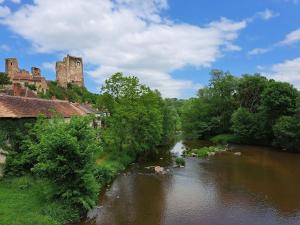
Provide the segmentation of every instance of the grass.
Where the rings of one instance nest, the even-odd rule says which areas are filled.
[[[181,157],[177,157],[175,160],[176,165],[179,166],[185,166],[185,160]]]
[[[215,144],[222,144],[224,145],[230,143],[240,143],[240,138],[232,134],[218,134],[220,135],[216,135],[209,140]]]
[[[203,147],[199,149],[193,149],[188,151],[187,154],[189,156],[194,156],[194,155],[198,157],[204,157],[209,156],[210,153],[214,153],[219,152],[224,150],[224,147],[222,146],[211,146],[207,147]]]
[[[54,195],[55,191],[54,186],[48,181],[40,178],[36,179],[29,176],[23,176],[25,177],[13,178],[0,178],[0,225],[59,225],[78,220],[79,218],[79,213],[65,202],[54,200],[50,197]],[[104,187],[108,183],[112,182],[114,178],[130,164],[134,160],[125,154],[117,157],[114,155],[105,153],[100,155],[96,161],[97,170],[96,171],[96,177],[100,187]]]
[[[75,220],[79,218],[79,214],[71,208],[65,203],[53,200],[48,197],[53,195],[53,185],[47,181],[42,179],[36,180],[34,178],[25,176],[26,177],[3,179],[0,182],[0,225],[59,225],[71,220]]]

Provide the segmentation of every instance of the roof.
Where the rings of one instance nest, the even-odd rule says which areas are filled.
[[[35,98],[22,97],[3,95],[0,94],[0,118],[33,118],[37,117],[42,114],[48,117],[50,117],[57,113],[65,118],[69,118],[73,116],[80,116],[88,114],[78,107],[71,103],[67,101],[55,100],[47,100]]]
[[[95,107],[94,109],[92,105],[88,104],[81,104],[77,106],[81,107],[79,108],[88,114],[99,114],[100,112],[95,109]]]

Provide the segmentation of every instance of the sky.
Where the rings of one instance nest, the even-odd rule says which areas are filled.
[[[4,71],[4,59],[10,57],[18,58],[20,68],[30,70],[31,66],[41,67],[43,76],[50,80],[55,80],[55,62],[61,59],[67,54],[83,57],[84,64],[85,85],[92,92],[99,92],[104,81],[116,72],[121,72],[125,75],[133,75],[138,77],[140,81],[161,92],[164,97],[188,98],[194,96],[198,89],[208,84],[210,78],[209,71],[213,69],[220,69],[230,72],[236,76],[247,74],[260,73],[269,78],[292,83],[295,87],[300,88],[300,0],[228,0],[224,1],[216,0],[0,0],[0,71]]]

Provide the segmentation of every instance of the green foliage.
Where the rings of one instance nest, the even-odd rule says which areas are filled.
[[[285,150],[300,151],[300,123],[298,118],[297,117],[285,116],[281,116],[277,121],[273,128],[274,133],[275,137],[274,144],[279,147]]]
[[[241,77],[238,81],[237,92],[237,99],[241,107],[246,109],[250,112],[254,113],[258,111],[259,105],[260,107],[262,97],[262,93],[267,86],[268,82],[268,80],[264,77],[258,74],[250,75],[246,74]]]
[[[58,118],[52,121],[40,117],[34,127],[25,138],[22,147],[22,152],[19,152],[17,158],[12,158],[13,154],[8,156],[7,168],[9,169],[8,174],[12,174],[12,171],[32,172],[38,176],[47,178],[53,181],[56,188],[55,197],[59,199],[63,199],[82,211],[85,211],[93,207],[97,198],[98,186],[94,175],[95,165],[95,154],[100,151],[98,135],[94,129],[90,126],[91,118],[85,117],[73,117],[69,123],[65,123],[63,120]]]
[[[177,157],[175,160],[176,165],[179,166],[185,166],[185,160],[181,157]]]
[[[206,157],[217,152],[223,151],[224,149],[224,147],[222,146],[210,146],[208,147],[203,147],[199,149],[193,149],[189,151],[188,150],[188,155],[191,156],[197,155],[195,156],[199,157]]]
[[[243,108],[239,108],[233,113],[232,118],[232,129],[235,135],[236,135],[241,138],[242,141],[246,143],[254,139],[255,139],[256,135],[258,131],[258,122],[256,116],[256,114],[249,112],[247,109]]]
[[[109,151],[115,152],[117,156],[125,153],[134,158],[142,152],[154,150],[156,146],[164,142],[169,136],[174,134],[176,127],[174,126],[175,122],[175,112],[166,105],[157,91],[153,91],[148,87],[139,83],[139,80],[135,77],[124,77],[121,73],[117,73],[107,80],[102,88],[102,98],[97,107],[108,109],[110,114],[106,121],[106,127],[103,132],[104,148]]]
[[[241,142],[240,137],[237,136],[232,134],[220,134],[215,136],[211,138],[210,137],[210,141],[214,143],[215,144],[223,144],[223,145],[231,143],[239,143]]]
[[[27,87],[31,90],[36,91],[37,89],[35,85],[36,84],[28,84],[26,81],[25,86],[26,87]]]
[[[0,72],[0,88],[3,88],[3,86],[11,84],[10,78],[9,77],[7,73]]]
[[[235,78],[229,73],[225,73],[219,70],[213,70],[211,73],[212,77],[209,86],[199,90],[198,94],[198,98],[190,99],[185,105],[182,118],[182,124],[184,135],[187,139],[209,139],[217,135],[233,132],[232,141],[231,137],[223,136],[212,139],[216,142],[225,143],[229,141],[244,143],[270,145],[274,143],[278,146],[283,146],[287,149],[297,149],[295,142],[292,142],[294,147],[284,144],[284,134],[290,129],[293,134],[292,130],[296,129],[289,125],[287,120],[282,120],[274,127],[277,120],[283,116],[289,116],[293,117],[300,112],[300,107],[297,106],[297,99],[299,102],[299,92],[290,84],[267,79],[259,74],[250,75],[246,74],[239,78]]]
[[[49,199],[49,196],[52,196],[55,191],[54,185],[48,181],[40,178],[36,179],[27,176],[27,177],[5,179],[5,180],[0,181],[0,217],[1,219],[0,224],[19,225],[59,225],[69,221],[79,220],[79,212],[73,207],[67,204],[62,201]]]
[[[0,122],[0,143],[1,147],[12,152],[18,152],[20,151],[20,147],[24,136],[27,135],[30,128],[35,121],[35,119],[1,119]]]
[[[71,102],[75,102],[82,103],[88,102],[94,104],[96,103],[98,97],[97,94],[92,93],[88,91],[85,87],[80,87],[76,85],[68,84],[67,88],[62,87],[58,85],[56,81],[52,81],[48,83],[48,90],[44,93],[39,93],[40,97],[47,99],[52,99],[50,98],[55,97],[57,99],[63,100],[67,100]]]

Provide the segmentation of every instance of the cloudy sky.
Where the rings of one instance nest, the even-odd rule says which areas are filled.
[[[44,75],[48,79],[55,79],[55,61],[60,60],[66,53],[83,57],[85,65],[85,81],[89,90],[97,92],[103,81],[112,74],[116,72],[138,76],[142,82],[160,91],[166,97],[186,98],[195,95],[197,89],[207,84],[209,79],[209,70],[216,68],[226,70],[238,76],[244,73],[252,73],[259,72],[271,78],[293,83],[296,87],[300,89],[300,0],[229,0],[223,1],[215,0],[58,0],[0,0],[0,71],[4,71],[4,59],[8,57],[17,57],[21,68],[29,70],[31,66],[41,67]]]

